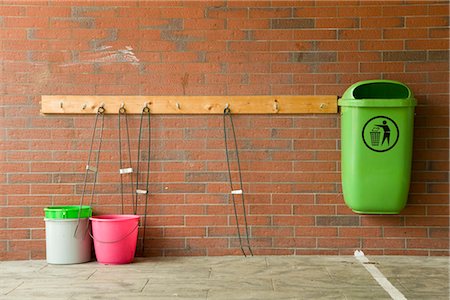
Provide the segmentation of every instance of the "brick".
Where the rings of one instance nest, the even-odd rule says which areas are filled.
[[[335,248],[333,249],[340,248],[350,248],[355,249],[360,248],[361,242],[359,238],[337,238],[327,237],[325,238],[318,238],[318,247],[321,248]]]
[[[404,68],[404,67],[403,63],[395,62],[386,62],[382,64],[378,63],[363,62],[365,63],[361,63],[360,68],[362,72],[401,72]]]
[[[261,8],[253,8],[251,7],[249,11],[249,18],[268,19],[280,18],[284,18],[291,17],[292,15],[292,9],[288,8],[281,7]]]
[[[387,29],[383,29],[383,38],[386,39],[415,39],[426,38],[428,35],[428,31],[427,29],[423,29],[399,28],[385,28]]]
[[[311,141],[307,143],[303,142],[304,141],[296,140],[298,141],[294,141],[294,148],[295,150],[306,149],[335,149],[336,147],[336,141],[332,140],[321,140]]]
[[[236,1],[228,2],[228,4],[231,7],[236,7],[234,8],[240,7],[249,8],[249,7],[253,8],[260,7],[264,8],[265,7],[271,7],[272,5],[270,1],[264,0],[253,0],[251,1],[245,1],[247,2],[240,1]],[[227,2],[226,1],[216,1],[214,0],[209,3],[209,5],[213,4],[217,4],[217,7],[221,2],[220,6],[226,6]],[[278,4],[273,6],[277,7],[282,6],[284,5],[278,5],[281,3],[277,3]],[[208,3],[207,0],[206,3]]]
[[[206,14],[207,17],[213,19],[238,19],[247,18],[248,14],[248,13],[247,9],[243,8],[236,8],[230,7],[232,8],[222,7],[211,7],[207,9]],[[203,14],[202,12],[202,16],[203,18]]]
[[[228,225],[227,218],[228,217],[223,216],[217,217],[219,216],[186,216],[185,218],[186,226],[221,226]]]
[[[427,16],[413,16],[409,17],[406,17],[406,27],[412,28],[419,27],[445,27],[449,25],[448,21],[448,17],[433,17],[431,18]]]
[[[447,38],[449,34],[449,29],[447,28],[431,28],[429,29],[428,30],[429,34],[428,37],[433,38]]]
[[[251,205],[250,208],[249,213],[253,215],[291,215],[292,213],[292,207],[289,205]]]
[[[333,237],[337,236],[338,231],[337,228],[325,227],[296,227],[295,230],[295,236],[298,237],[302,236],[315,237]]]
[[[5,27],[16,28],[44,28],[48,26],[48,18],[39,16],[40,17],[20,17],[13,16],[9,17],[4,17],[3,20],[3,24]]]
[[[254,248],[267,247],[271,247],[272,245],[272,238],[255,238],[251,237],[250,242],[251,247]],[[237,247],[240,245],[239,240],[238,238],[233,238],[231,239],[230,240],[230,247]]]
[[[316,224],[320,226],[356,226],[360,225],[360,218],[357,216],[317,216],[316,219]]]
[[[147,222],[148,226],[180,226],[185,225],[184,218],[183,216],[148,216],[147,218]]]
[[[9,174],[8,177],[8,182],[11,183],[47,183],[51,182],[51,175],[47,174]]]
[[[270,47],[270,43],[266,41],[244,41],[240,42],[229,42],[228,45],[229,50],[235,52],[233,51],[246,52],[253,52],[268,51]]]
[[[345,28],[359,28],[360,22],[358,18],[353,17],[350,17],[346,18],[319,18],[315,20],[315,27],[318,28],[325,28],[323,29],[331,28],[335,28],[339,29],[339,31]]]
[[[302,18],[297,19],[294,18],[290,19],[271,19],[270,29],[284,29],[313,28],[314,26],[314,19]]]
[[[431,226],[429,227],[438,226],[448,226],[449,221],[448,218],[442,217],[433,217],[432,219],[428,218],[418,217],[406,217],[406,218],[405,222],[406,226]]]
[[[329,215],[334,213],[335,211],[335,207],[331,205],[294,205],[294,215]]]
[[[209,238],[188,238],[186,241],[187,247],[196,249],[197,248],[209,248],[207,249],[214,248],[223,248],[227,247],[228,243],[228,239],[224,238],[213,238],[207,237]]]
[[[383,28],[402,27],[404,27],[405,19],[404,17],[383,17],[381,18],[362,18],[361,21],[361,27],[364,28],[379,28],[381,23],[382,25],[383,23]]]
[[[190,30],[203,29],[212,30],[216,30],[225,29],[225,20],[223,19],[183,19],[183,23],[184,29]]]
[[[382,15],[382,11],[383,7],[379,5],[375,6],[368,5],[360,6],[353,6],[349,3],[348,2],[345,6],[339,7],[338,8],[338,17],[347,17],[352,16],[365,17],[369,17],[378,16]]]
[[[308,40],[321,41],[332,40],[336,39],[337,35],[337,30],[328,28],[328,27],[323,28],[325,29],[318,29],[312,30],[308,29],[302,30],[304,29],[294,30],[292,33],[293,39],[296,40],[303,40],[307,41]]]
[[[291,40],[293,35],[293,31],[291,30],[284,30],[280,32],[278,32],[271,30],[253,30],[249,32],[248,40],[253,40],[259,41],[266,40],[271,40],[269,41],[278,40],[282,41],[285,40]]]
[[[52,17],[69,17],[71,14],[71,8],[69,7],[59,7],[37,6],[27,6],[25,11],[27,16]]]
[[[427,207],[427,215],[441,215],[445,216],[449,214],[449,207],[447,206],[431,206]]]
[[[337,15],[337,8],[335,7],[312,7],[304,6],[302,2],[302,5],[294,10],[295,12],[295,16],[298,17],[312,17],[320,19],[326,17],[336,17]]]
[[[232,29],[248,30],[251,29],[270,29],[270,24],[271,24],[269,19],[227,19],[227,28]]]
[[[336,52],[294,52],[293,55],[293,61],[296,62],[310,62],[314,63],[321,62],[334,62],[337,60],[337,56]]]
[[[164,236],[172,238],[173,237],[201,237],[206,235],[206,228],[204,227],[166,227],[168,228],[164,228]]]
[[[368,41],[364,40],[360,41],[360,46],[361,50],[383,50],[387,49],[392,50],[404,50],[404,41],[402,40],[392,39],[394,40],[374,40]]]
[[[270,227],[253,227],[251,233],[252,237],[285,237],[294,236],[294,231],[292,227],[276,227],[278,228]]]
[[[383,61],[425,61],[427,57],[427,52],[425,51],[386,51],[384,52],[383,53]]]
[[[347,51],[351,50],[355,51],[359,50],[359,43],[361,42],[354,40],[320,40],[315,43],[318,50],[327,51]],[[363,50],[367,50],[369,49],[365,49]]]
[[[17,240],[30,239],[30,230],[24,229],[26,230],[20,229],[19,230],[13,229],[5,229],[7,230],[0,229],[0,240]]]
[[[413,237],[425,237],[427,236],[427,232],[426,228],[410,227],[387,227],[383,228],[383,236],[386,237],[400,237],[404,238]]]
[[[313,204],[314,200],[314,199],[313,195],[297,194],[273,194],[271,198],[272,198],[272,203],[277,204]]]
[[[449,229],[447,228],[431,228],[427,231],[429,232],[429,237],[434,238],[448,238],[449,234]]]
[[[381,237],[382,233],[381,228],[370,228],[372,227],[359,228],[344,227],[337,229],[340,231],[339,232],[338,236],[343,237],[370,237],[368,238],[377,237]]]
[[[362,241],[362,248],[387,248],[391,249],[400,248],[406,248],[406,246],[405,239],[393,238],[367,238]]]
[[[174,248],[183,248],[185,244],[185,239],[175,238],[166,238],[162,239],[158,238],[151,238],[153,239],[148,239],[148,242],[149,248],[155,249]]]
[[[418,239],[410,238],[412,239],[407,239],[407,247],[410,248],[428,249],[431,248],[436,250],[441,249],[447,249],[448,251],[449,245],[449,240],[447,239],[422,239],[416,238]]]
[[[435,50],[433,49],[440,50],[447,50],[449,46],[449,41],[447,40],[428,40],[422,39],[424,40],[407,40],[405,43],[405,48],[408,50]]]
[[[9,5],[3,4],[1,8],[0,6],[0,15],[5,16],[21,16],[25,15],[25,13],[26,7],[22,6],[13,5]]]
[[[358,39],[356,40],[365,39],[365,40],[380,39],[382,36],[382,31],[379,29],[361,29],[357,30],[349,29],[342,29],[338,31],[338,39],[342,40],[351,39]]]
[[[316,238],[311,238],[307,237],[309,238],[274,238],[273,241],[273,246],[275,247],[290,248],[312,248],[316,246]]]

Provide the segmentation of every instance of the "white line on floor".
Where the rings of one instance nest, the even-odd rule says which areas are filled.
[[[354,256],[365,268],[379,284],[391,297],[392,299],[397,300],[407,300],[407,298],[396,288],[387,279],[379,270],[374,264],[370,264],[370,262],[361,250],[355,250]]]

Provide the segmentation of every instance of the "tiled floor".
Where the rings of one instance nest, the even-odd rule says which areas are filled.
[[[384,290],[358,260],[349,256],[260,256],[256,257],[185,257],[136,259],[134,263],[126,265],[102,265],[95,262],[71,265],[50,265],[43,261],[8,261],[0,262],[0,299],[189,299],[332,299],[391,299],[390,295]],[[427,257],[381,256],[383,257],[367,257],[395,287],[408,299],[449,299],[449,257]]]

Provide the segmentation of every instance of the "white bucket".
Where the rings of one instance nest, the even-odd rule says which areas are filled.
[[[78,229],[74,237],[74,234],[78,223],[78,219],[52,219],[46,218],[44,219],[46,226],[46,255],[47,263],[52,264],[73,264],[87,262],[91,260],[92,239],[89,234],[89,218],[81,218],[79,222]]]

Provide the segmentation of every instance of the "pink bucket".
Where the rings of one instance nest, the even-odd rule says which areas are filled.
[[[101,216],[94,216],[89,219],[92,221],[92,235],[96,257],[98,262],[104,264],[126,264],[132,262],[134,258],[136,248],[138,233],[139,216],[133,215],[103,215]]]

